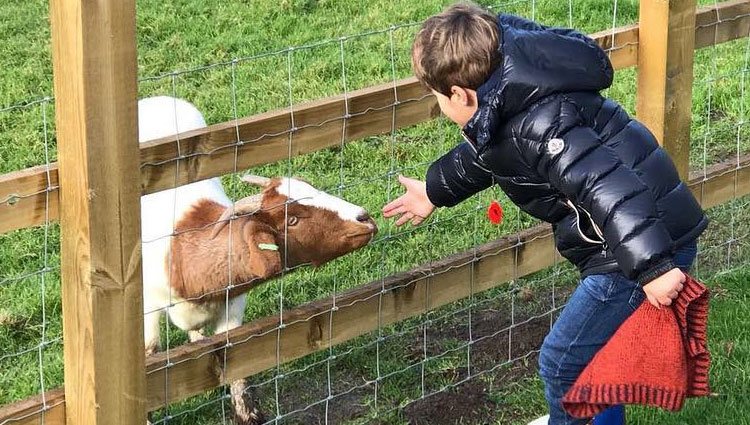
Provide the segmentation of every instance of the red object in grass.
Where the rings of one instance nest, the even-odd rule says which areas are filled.
[[[494,224],[501,224],[503,217],[503,210],[500,204],[496,201],[492,201],[489,206],[487,211],[487,215],[490,221]]]

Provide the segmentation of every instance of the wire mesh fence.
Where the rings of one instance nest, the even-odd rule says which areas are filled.
[[[277,361],[275,367],[253,378],[247,389],[271,423],[339,423],[377,418],[388,423],[405,419],[403,414],[422,415],[418,402],[439,394],[455,393],[453,387],[487,379],[502,388],[511,384],[500,377],[521,363],[526,378],[532,370],[536,351],[568,294],[574,273],[558,259],[552,271],[525,281],[514,270],[511,285],[487,293],[471,290],[469,298],[394,326],[383,325],[382,298],[395,289],[384,288],[373,295],[379,301],[377,329],[354,340],[288,364]],[[329,151],[289,158],[276,164],[249,170],[255,174],[297,176],[309,179],[327,191],[373,211],[400,194],[396,175],[422,176],[430,162],[459,141],[458,129],[444,118],[404,129],[398,127],[395,105],[421,99],[399,98],[395,88],[399,79],[410,75],[410,44],[419,23],[410,23],[352,36],[347,36],[192,70],[164,75],[142,82],[140,90],[148,92],[151,85],[163,87],[155,92],[181,97],[195,81],[223,81],[221,101],[213,97],[207,104],[225,104],[216,120],[233,120],[253,111],[249,103],[262,95],[273,99],[274,107],[289,107],[291,125],[284,130],[290,146],[296,141],[295,103],[342,92],[345,100],[339,146]],[[469,250],[498,237],[519,232],[539,223],[516,208],[495,188],[454,209],[442,211],[420,228],[396,228],[380,218],[380,234],[368,247],[317,270],[300,269],[249,293],[247,319],[277,314],[279,327],[283,328],[285,311],[311,299],[331,297],[331,323],[337,311],[337,294],[367,282],[376,282],[403,270],[436,262],[450,254]],[[635,22],[638,8],[616,2],[601,7],[596,23],[586,19],[588,11],[571,3],[513,1],[492,6],[500,11],[534,17],[549,25],[573,25],[589,31]],[[390,133],[349,144],[347,122],[353,116],[346,98],[350,92],[379,82],[394,85],[393,103],[383,107],[394,111]],[[230,404],[227,390],[218,390],[199,401],[171,407],[152,418],[160,423],[188,423],[225,418]],[[500,199],[507,211],[502,226],[492,226],[483,216],[491,199]],[[246,85],[254,81],[259,69],[276,74],[256,92]],[[224,179],[234,199],[247,194],[242,187]],[[623,83],[611,95],[626,97],[632,94]],[[278,333],[277,352],[284,343],[280,329],[270,329]],[[327,338],[333,341],[334,325],[329,322]],[[627,71],[620,79],[633,81],[634,73]],[[265,134],[254,140],[236,140],[237,144],[259,141]],[[430,304],[429,286],[423,298]]]
[[[30,195],[42,195],[44,202],[36,208],[42,225],[33,228],[0,235],[0,339],[4,346],[0,358],[1,378],[0,403],[7,403],[32,394],[41,394],[63,384],[61,306],[59,278],[60,267],[59,250],[59,227],[50,216],[50,199],[57,187],[49,172],[54,153],[53,135],[54,129],[54,111],[51,99],[46,97],[0,109],[0,144],[4,159],[0,167],[6,173],[16,166],[41,165],[45,173],[45,185],[32,193],[5,196],[0,202],[0,208],[11,208]],[[43,397],[42,403],[45,409],[48,403]],[[12,155],[17,149],[20,155]]]
[[[445,273],[435,267],[448,255],[468,251],[467,264],[484,259],[479,247],[502,236],[515,235],[540,223],[519,211],[498,189],[490,189],[453,209],[440,211],[423,226],[397,228],[377,214],[381,206],[401,194],[397,175],[422,177],[429,163],[460,140],[459,129],[442,117],[406,128],[399,123],[398,105],[425,100],[425,95],[399,98],[398,81],[410,75],[410,44],[422,18],[442,8],[438,5],[401,24],[173,71],[159,70],[139,79],[139,97],[162,95],[185,99],[196,105],[209,123],[234,123],[234,138],[226,143],[187,147],[177,138],[175,156],[143,163],[142,170],[170,166],[175,178],[166,186],[179,187],[195,163],[230,153],[234,160],[221,182],[231,200],[258,193],[237,178],[247,172],[268,177],[301,177],[326,192],[365,208],[375,216],[380,232],[369,245],[319,268],[293,267],[248,293],[243,322],[271,319],[273,324],[241,341],[250,346],[268,334],[276,337],[272,366],[244,382],[243,393],[251,398],[270,423],[431,423],[443,416],[493,418],[502,423],[527,420],[544,411],[540,384],[534,380],[537,350],[575,284],[576,272],[558,257],[551,260],[551,267],[532,275],[519,267],[525,239],[502,248],[514,256],[509,283],[487,291],[470,266],[468,298],[442,305],[443,294],[431,292],[431,285],[418,286],[426,313],[392,325],[390,297],[411,282],[386,286],[390,276],[422,265],[427,281]],[[62,385],[62,344],[57,225],[45,218],[43,226],[0,235],[0,334],[6,341],[0,360],[3,379],[0,404],[15,401]],[[729,159],[739,166],[748,152],[745,86],[750,37],[696,52],[691,163],[693,171],[706,176],[712,164]],[[47,97],[0,109],[0,135],[4,173],[39,164],[51,165],[55,158],[53,102]],[[523,15],[549,25],[573,26],[587,33],[637,22],[638,2],[617,0],[602,2],[522,0],[486,3],[496,11]],[[736,196],[732,202],[710,209],[712,224],[701,244],[696,273],[705,279],[747,265],[748,197]],[[232,423],[232,379],[220,371],[220,387],[153,412],[151,423],[178,424]],[[376,326],[343,343],[337,339],[336,316],[346,306],[346,294],[368,282],[383,285],[368,297],[378,303]],[[390,115],[390,128],[385,134],[352,141],[358,129],[349,123],[374,111],[353,109],[350,94],[376,84],[393,85],[389,100],[377,110]],[[164,378],[162,400],[167,400],[177,391],[171,372],[190,359],[178,348],[192,338],[163,319],[159,323],[163,364],[150,372]],[[278,161],[248,169],[239,165],[240,149],[277,138],[285,142],[287,156]],[[311,355],[287,362],[285,332],[297,322],[311,322],[325,320],[318,335],[308,335]],[[290,125],[244,139],[242,118],[271,110],[287,111]],[[299,114],[300,103],[343,94],[343,113],[323,121],[305,121]],[[635,113],[635,70],[618,71],[614,86],[605,93]],[[334,147],[307,154],[297,138],[306,128],[321,128],[334,122],[338,129],[325,144]],[[227,354],[238,342],[222,331],[225,340],[201,354],[219,358],[219,369],[236,360]],[[495,227],[485,217],[485,210],[492,199],[499,199],[505,209],[504,223]],[[330,299],[330,307],[288,320],[289,312],[299,312],[299,306],[320,299]],[[234,282],[228,281],[220,302],[228,312]],[[171,295],[164,312],[194,301]],[[167,242],[182,232],[169,231],[144,243]],[[50,176],[43,193],[53,193],[57,185]],[[7,197],[0,202],[11,207],[19,197]],[[453,405],[449,412],[436,406]],[[50,203],[41,208],[48,216]],[[519,395],[535,394],[524,401]]]
[[[748,144],[746,114],[748,103],[746,84],[750,51],[750,39],[744,38],[727,43],[718,44],[696,52],[693,91],[693,106],[691,166],[694,176],[705,177],[709,172],[712,164],[723,162],[740,168],[750,152],[750,144]],[[710,209],[712,221],[711,227],[703,239],[697,267],[699,273],[709,274],[730,270],[748,263],[746,248],[748,231],[747,225],[747,207],[749,199],[738,191],[739,179],[731,186],[732,200],[726,204]],[[743,16],[727,18],[717,15],[716,22],[738,19]],[[714,40],[718,39],[719,31],[713,31]]]

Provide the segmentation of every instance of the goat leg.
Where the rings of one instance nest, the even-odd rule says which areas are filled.
[[[195,342],[206,338],[205,335],[203,328],[198,330],[192,330],[188,331],[188,337],[190,342]]]
[[[251,389],[247,388],[247,379],[239,379],[231,383],[230,389],[234,419],[235,424],[240,425],[260,425],[266,422],[265,418],[261,411],[257,408],[257,403],[252,394]]]
[[[158,351],[159,351],[159,345],[158,343],[156,344],[149,344],[151,345],[145,347],[145,355],[146,357],[150,356]]]

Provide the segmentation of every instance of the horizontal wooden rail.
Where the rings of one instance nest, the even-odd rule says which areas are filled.
[[[13,230],[45,224],[46,220],[55,221],[59,218],[59,209],[58,174],[57,163],[53,163],[48,166],[38,166],[3,175],[0,175],[0,235]]]
[[[177,138],[172,136],[141,145],[141,187],[144,194],[202,179],[219,176],[234,171],[235,147],[237,152],[237,168],[242,169],[286,159],[289,153],[290,131],[292,156],[340,145],[344,130],[345,142],[392,131],[393,108],[397,97],[399,102],[395,107],[395,128],[399,129],[434,118],[439,112],[435,99],[427,94],[415,79],[409,78],[393,84],[386,84],[351,92],[348,97],[338,96],[295,106],[293,113],[296,129],[291,131],[291,114],[288,108],[211,126],[179,135],[181,157],[177,149]],[[46,166],[35,167],[0,176],[0,234],[16,229],[44,224],[48,214],[49,221],[58,218],[57,164]],[[750,26],[750,1],[736,0],[700,9],[696,17],[696,48],[701,48],[747,36]],[[608,52],[616,70],[636,66],[638,49],[638,25],[632,25],[590,35]],[[347,101],[350,117],[345,119]],[[237,132],[242,143],[237,143]]]
[[[236,165],[239,170],[287,159],[289,155],[295,156],[342,144],[342,133],[345,142],[385,133],[435,118],[440,112],[435,99],[413,77],[395,83],[385,84],[351,92],[347,97],[338,96],[295,106],[291,113],[288,108],[214,125],[198,130],[141,144],[141,191],[145,194],[232,172]],[[58,204],[57,164],[53,163],[0,176],[0,233],[45,223],[47,207],[50,220],[57,220]],[[292,114],[295,128],[292,130]]]
[[[690,188],[704,209],[711,208],[740,197],[750,194],[750,154],[741,157],[716,164],[708,168],[705,172],[695,172],[691,173]]]
[[[485,290],[496,287],[514,278],[526,276],[553,265],[556,257],[550,226],[543,225],[488,243],[466,252],[373,282],[337,295],[335,310],[332,298],[311,302],[285,312],[281,329],[278,316],[263,318],[229,332],[229,346],[224,334],[172,349],[168,359],[165,353],[159,353],[146,359],[149,410],[201,393],[235,379],[254,375],[277,365],[277,358],[284,363],[377,330],[378,326],[398,322]],[[705,209],[750,194],[750,154],[740,159],[718,164],[708,169],[706,174],[694,175],[689,185]],[[39,396],[0,408],[0,423],[37,424],[43,411],[46,425],[63,424],[64,402],[53,406],[50,400],[60,401],[59,389],[47,394],[48,410],[45,411]],[[22,422],[11,422],[15,418],[26,417]],[[280,344],[277,354],[277,340]]]
[[[176,137],[156,140],[142,146],[141,158],[142,172],[141,185],[144,194],[202,179],[218,176],[233,171],[235,146],[238,152],[238,167],[242,169],[281,160],[287,158],[291,120],[288,108],[213,126],[180,135],[181,160],[177,152]],[[384,133],[392,130],[393,83],[352,92],[348,97],[351,118],[345,121],[345,99],[339,96],[297,106],[294,111],[296,129],[291,136],[293,156],[341,144],[342,126],[346,126],[346,141]],[[45,223],[49,207],[49,220],[56,220],[58,211],[57,164],[36,167],[0,176],[0,233]],[[736,0],[699,9],[696,18],[696,49],[745,37],[750,32],[750,1]],[[439,112],[434,98],[428,96],[414,79],[405,79],[395,85],[400,104],[396,106],[396,128],[401,128],[434,118]],[[613,30],[602,31],[591,35],[608,53],[616,70],[636,66],[638,50],[638,25],[632,25]],[[237,130],[244,144],[237,145]],[[47,181],[48,170],[51,182]]]
[[[696,15],[696,26],[695,49],[703,48],[746,37],[750,34],[750,3],[746,0],[732,0],[717,5],[704,7],[699,9]]]
[[[615,70],[619,70],[632,67],[637,65],[639,26],[636,24],[618,28],[614,30],[605,30],[590,35],[608,54],[608,56]]]
[[[6,406],[0,407],[0,425],[66,425],[66,416],[64,388],[58,388]]]
[[[340,145],[342,141],[347,142],[409,126],[435,118],[439,113],[437,102],[414,77],[399,81],[360,90],[345,96],[338,96],[297,106],[291,112],[287,109],[266,113],[181,134],[178,139],[173,136],[144,143],[141,150],[141,187],[145,194],[233,172],[235,165],[240,169],[276,162],[287,158]]]
[[[227,364],[223,365],[225,336],[214,337],[199,344],[182,346],[170,351],[169,359],[162,352],[147,361],[149,407],[153,408],[193,395],[235,379],[253,375],[275,366],[278,358],[284,363],[349,340],[377,329],[379,324],[386,325],[419,315],[435,308],[497,286],[501,283],[539,271],[554,264],[556,256],[551,231],[548,225],[541,226],[479,246],[474,250],[454,255],[438,262],[367,284],[336,297],[337,310],[332,312],[333,300],[329,299],[311,303],[291,311],[284,318],[285,327],[279,329],[278,317],[267,318],[230,332],[231,347],[226,349]],[[713,206],[750,193],[750,155],[741,161],[722,164],[712,168],[705,179],[701,176],[691,182],[691,189],[708,205]],[[169,361],[168,379],[164,374]],[[281,343],[277,354],[277,340]]]

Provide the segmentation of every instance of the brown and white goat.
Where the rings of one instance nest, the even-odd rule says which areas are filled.
[[[165,312],[173,324],[187,332],[191,341],[202,339],[209,328],[215,333],[225,332],[242,324],[246,303],[246,292],[285,269],[307,264],[318,266],[367,245],[378,231],[376,225],[364,209],[315,188],[307,182],[293,178],[269,178],[249,176],[242,178],[246,183],[262,187],[262,192],[231,203],[217,177],[141,197],[142,217],[145,343],[147,355],[159,347],[159,320]],[[140,142],[206,126],[202,116],[193,105],[179,99],[167,97],[147,98],[139,102]],[[242,424],[262,423],[262,417],[245,395],[246,381],[232,382],[231,390],[236,422]]]

